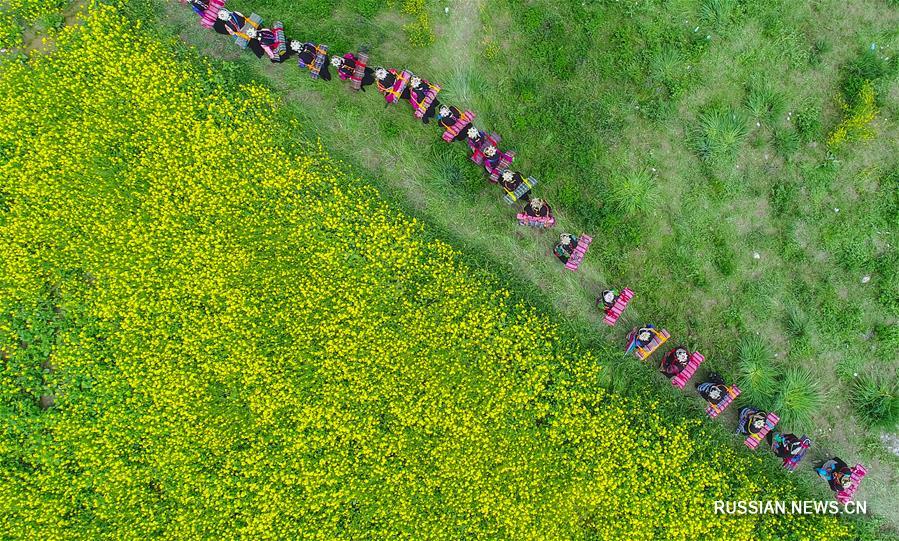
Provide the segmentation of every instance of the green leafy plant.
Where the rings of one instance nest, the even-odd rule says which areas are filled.
[[[838,106],[843,112],[843,119],[831,133],[828,138],[827,143],[831,149],[836,149],[851,141],[868,140],[874,137],[875,133],[871,125],[876,116],[878,111],[875,101],[875,90],[873,84],[869,81],[864,81],[861,86],[856,97],[848,101],[841,96],[837,98]]]
[[[778,93],[766,83],[753,81],[749,86],[745,103],[754,118],[767,123],[772,123],[776,120],[782,117],[786,106],[786,102],[782,94]]]
[[[743,397],[757,407],[769,407],[776,391],[778,372],[772,361],[773,356],[767,343],[757,335],[747,335],[741,341],[739,351],[739,385],[743,392]]]
[[[643,169],[613,178],[609,188],[609,202],[620,211],[626,214],[646,213],[651,214],[659,204],[659,196],[655,179],[649,171]]]
[[[850,393],[850,400],[862,422],[870,427],[878,427],[891,430],[899,426],[899,374],[895,373],[884,375],[865,374],[858,377],[853,384]]]
[[[700,115],[699,124],[694,137],[694,146],[696,151],[703,160],[709,162],[725,161],[732,159],[737,150],[747,135],[747,128],[745,119],[737,110],[716,108],[707,111]]]
[[[785,426],[789,426],[797,430],[807,430],[811,428],[813,416],[823,403],[823,399],[817,379],[809,369],[801,367],[791,367],[785,374],[774,406],[775,410],[780,417]]]

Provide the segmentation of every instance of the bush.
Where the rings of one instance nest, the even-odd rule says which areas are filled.
[[[652,214],[658,205],[659,201],[659,196],[655,180],[652,174],[646,168],[626,174],[615,176],[610,183],[608,195],[609,202],[621,212],[629,215],[638,214]]]
[[[850,391],[850,400],[862,422],[868,426],[882,428],[888,430],[895,430],[899,424],[899,374],[878,375],[864,374],[858,377],[853,384]]]
[[[741,341],[739,349],[739,385],[742,390],[742,397],[756,407],[765,408],[770,407],[777,388],[778,370],[772,363],[773,356],[766,342],[756,335],[746,335]]]
[[[734,110],[717,108],[701,113],[699,120],[699,125],[694,134],[694,149],[705,162],[726,162],[732,159],[748,132],[745,119],[741,114]]]
[[[786,102],[783,95],[772,89],[767,82],[763,82],[753,81],[749,86],[746,99],[746,105],[754,118],[766,123],[772,124],[778,121],[783,117],[786,106]]]
[[[794,367],[787,370],[780,387],[774,406],[775,412],[779,415],[784,426],[789,426],[792,430],[811,431],[813,417],[824,403],[817,379],[810,370],[800,367]]]

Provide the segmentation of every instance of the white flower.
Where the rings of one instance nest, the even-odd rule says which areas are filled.
[[[410,78],[410,84],[412,88],[418,88],[421,84],[422,81],[420,77],[414,76]]]
[[[439,113],[441,117],[446,117],[450,116],[451,112],[451,111],[449,107],[444,105],[440,107]]]
[[[256,37],[257,33],[256,29],[252,28],[247,29],[246,34],[250,39],[252,39]]]
[[[291,40],[290,43],[290,47],[293,51],[298,52],[302,49],[302,44],[297,40]]]
[[[387,74],[387,70],[383,68],[377,68],[375,72],[375,75],[378,80],[382,80],[386,78]]]
[[[488,145],[484,150],[483,152],[486,156],[491,157],[495,155],[497,151],[496,147],[492,146],[493,145]]]
[[[341,67],[343,63],[343,59],[338,56],[332,56],[331,61],[331,65],[337,68]]]
[[[228,10],[224,9],[220,9],[217,14],[218,19],[224,21],[228,20],[230,16],[230,12]]]
[[[507,182],[511,181],[513,177],[513,173],[509,170],[505,170],[502,174],[502,178]]]
[[[470,127],[467,132],[468,139],[469,138],[473,139],[478,136],[478,132],[477,128],[474,127]]]

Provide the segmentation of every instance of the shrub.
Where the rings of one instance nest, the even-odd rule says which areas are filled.
[[[855,380],[850,390],[850,400],[862,422],[870,427],[878,427],[893,431],[899,424],[899,374],[895,373],[882,375],[863,374]]]
[[[727,161],[731,160],[747,134],[747,128],[745,120],[741,114],[736,111],[729,109],[714,108],[701,114],[699,120],[699,125],[694,135],[694,148],[702,159],[708,162]]]
[[[652,174],[646,168],[625,174],[615,176],[610,183],[608,194],[609,202],[621,212],[631,215],[640,213],[645,214],[652,214],[659,203],[659,196],[655,180]]]
[[[786,107],[786,102],[783,95],[772,89],[770,85],[765,82],[754,81],[750,83],[747,93],[746,100],[746,105],[754,118],[767,123],[774,123],[782,118]]]
[[[779,415],[784,426],[789,426],[793,430],[809,431],[812,427],[813,416],[824,403],[817,379],[808,368],[794,367],[787,370],[780,387],[774,406],[775,411]]]
[[[757,335],[750,334],[742,338],[739,349],[739,386],[743,390],[742,397],[756,407],[769,408],[776,392],[778,371],[772,362],[773,356],[767,343]]]

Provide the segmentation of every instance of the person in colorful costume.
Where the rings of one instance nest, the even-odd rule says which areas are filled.
[[[346,53],[341,57],[336,55],[331,57],[331,66],[335,68],[340,79],[346,81],[351,79],[356,68],[357,63],[357,59],[355,55],[351,53]],[[372,85],[375,81],[374,70],[366,66],[364,69],[364,74],[361,81],[360,90],[364,91],[366,86]]]
[[[397,71],[394,69],[387,69],[379,66],[374,72],[376,82],[379,92],[385,95],[392,91],[393,87],[397,80]],[[410,96],[410,92],[409,85],[406,85],[400,94],[398,98],[408,100]]]
[[[782,459],[788,459],[801,453],[803,449],[803,443],[801,439],[794,434],[786,433],[777,433],[770,431],[766,436],[766,440],[771,447],[774,454]]]
[[[687,366],[689,362],[689,351],[681,345],[668,351],[661,361],[660,370],[663,374],[669,378],[673,378],[682,372]]]
[[[556,257],[563,263],[567,263],[574,251],[578,245],[578,238],[570,234],[564,233],[560,235],[560,239],[554,247],[553,252]]]
[[[539,198],[533,198],[524,206],[524,212],[529,216],[541,218],[552,217],[552,212],[550,206],[541,199]]]
[[[301,67],[310,67],[314,64],[317,54],[317,50],[315,44],[310,42],[303,43],[298,40],[290,40],[290,48],[298,57],[298,62]],[[322,66],[318,76],[321,80],[329,81],[331,77],[328,67],[328,62],[325,62]]]
[[[728,394],[729,388],[720,374],[713,372],[709,374],[707,381],[701,382],[697,382],[695,386],[699,395],[711,404],[716,405],[720,404]]]
[[[220,9],[218,13],[217,19],[213,26],[213,30],[220,34],[232,36],[236,35],[245,25],[248,18],[241,13],[236,11],[230,11],[226,9]]]
[[[436,87],[414,75],[410,80],[409,85],[409,100],[421,104],[425,99],[428,92],[433,89],[439,91],[439,87]],[[435,115],[435,113],[439,106],[439,103],[435,98],[428,107],[421,119],[424,124],[428,124]]]
[[[750,406],[747,406],[740,409],[737,429],[735,433],[746,435],[753,435],[757,434],[763,430],[766,424],[767,412],[761,410]]]
[[[603,307],[603,311],[607,312],[613,307],[619,296],[619,291],[612,289],[603,291],[596,301],[597,308],[601,303]]]
[[[513,193],[521,186],[524,181],[524,177],[518,172],[514,172],[510,170],[504,170],[500,178],[500,184],[504,190],[510,193]],[[519,199],[527,202],[530,198],[530,191],[523,194]]]
[[[248,46],[258,58],[262,58],[263,55],[268,56],[273,63],[279,63],[290,57],[292,53],[291,48],[285,47],[282,53],[278,51],[285,43],[280,39],[283,39],[283,30],[280,26],[280,22],[275,24],[279,25],[277,33],[275,29],[267,28],[260,29],[256,34],[256,39],[251,41]]]
[[[852,469],[843,461],[838,456],[824,462],[818,467],[814,469],[822,479],[828,481],[830,488],[835,492],[840,492],[850,488],[852,484],[851,475],[852,477]]]
[[[444,129],[448,129],[455,125],[463,113],[455,106],[441,105],[437,108],[438,112],[436,116],[437,121]],[[453,140],[456,141],[460,141],[466,138],[469,129],[473,126],[470,122],[461,128],[459,132]]]

